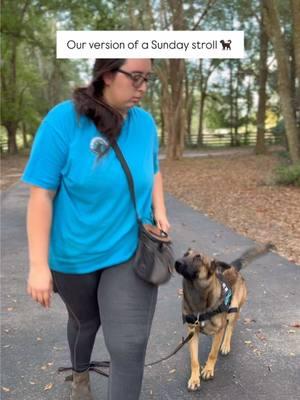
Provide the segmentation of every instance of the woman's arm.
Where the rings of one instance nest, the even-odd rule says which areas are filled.
[[[156,175],[155,173],[153,191],[152,197],[154,217],[159,228],[166,232],[170,229],[170,225],[166,214],[166,210],[164,198],[163,186],[163,182],[161,172],[159,171]]]
[[[55,192],[31,185],[30,195],[27,212],[27,231],[29,251],[29,262],[30,266],[28,278],[27,293],[36,301],[45,307],[49,307],[53,288],[51,272],[48,263],[48,259],[49,239],[52,220],[52,205]]]

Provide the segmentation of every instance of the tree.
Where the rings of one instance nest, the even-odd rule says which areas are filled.
[[[299,127],[297,127],[295,103],[293,95],[294,91],[294,84],[291,72],[291,66],[289,62],[289,56],[286,49],[287,47],[282,33],[278,10],[278,8],[275,0],[262,0],[264,21],[267,33],[273,45],[278,67],[278,90],[280,98],[280,102],[285,125],[289,151],[292,163],[297,163],[300,159],[300,150],[299,146],[300,140]],[[300,12],[293,16],[294,24],[300,24],[300,20],[295,20],[300,17]],[[299,45],[294,50],[294,54],[296,54],[296,59],[298,59]],[[292,4],[299,5],[299,0]]]
[[[70,2],[66,0],[54,0],[50,1],[40,0],[20,2],[16,0],[2,0],[2,23],[1,27],[2,39],[2,49],[1,78],[2,94],[5,99],[1,104],[2,125],[6,128],[8,139],[8,150],[11,154],[17,152],[16,134],[18,129],[22,130],[25,144],[27,139],[25,130],[34,131],[43,115],[56,103],[70,97],[73,86],[80,82],[80,67],[87,63],[70,60],[56,60],[56,29],[58,25],[62,29],[77,29],[90,27],[90,29],[101,29],[114,28],[118,7],[113,7],[120,1],[114,0],[110,2],[95,0],[83,0],[79,2]]]
[[[257,116],[257,137],[255,150],[256,154],[264,154],[266,150],[265,145],[265,129],[266,107],[266,101],[267,97],[266,90],[266,86],[268,74],[268,67],[267,63],[268,51],[268,36],[265,28],[263,11],[262,4],[260,10],[260,50],[259,73],[259,96]]]

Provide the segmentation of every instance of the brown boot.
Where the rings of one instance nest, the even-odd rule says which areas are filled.
[[[73,371],[72,391],[71,392],[70,400],[93,400],[90,387],[89,371],[87,370],[83,372],[77,372]]]

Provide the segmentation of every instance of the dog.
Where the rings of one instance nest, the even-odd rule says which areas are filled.
[[[245,281],[240,272],[241,268],[275,247],[270,243],[263,245],[259,245],[247,251],[240,257],[229,264],[212,258],[190,249],[179,259],[175,260],[175,268],[178,273],[183,276],[183,293],[182,308],[183,322],[188,324],[188,332],[195,332],[189,344],[191,367],[191,375],[187,385],[189,391],[199,390],[201,377],[205,380],[213,379],[215,367],[219,351],[225,356],[231,351],[231,339],[235,325],[239,317],[241,308],[245,303],[247,296],[247,289]],[[205,366],[201,371],[198,356],[199,333],[213,336],[211,349]]]
[[[233,41],[229,40],[227,42],[224,40],[220,40],[220,42],[222,45],[222,50],[231,50],[231,42]]]

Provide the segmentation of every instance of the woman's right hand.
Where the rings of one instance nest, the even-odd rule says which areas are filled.
[[[27,293],[36,301],[46,308],[49,308],[51,300],[53,289],[53,285],[52,276],[49,266],[44,266],[46,267],[31,268],[28,276],[27,287]]]

